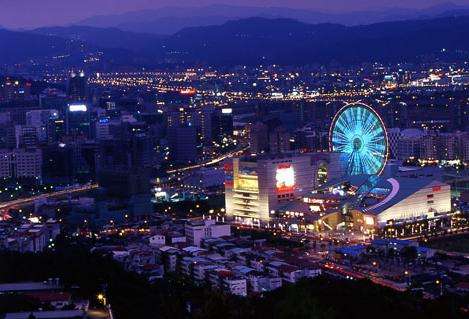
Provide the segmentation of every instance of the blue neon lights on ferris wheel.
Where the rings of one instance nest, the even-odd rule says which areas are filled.
[[[348,175],[353,175],[368,174],[372,175],[374,174],[379,175],[383,170],[387,160],[388,144],[386,129],[382,120],[376,112],[370,107],[361,103],[353,103],[345,106],[337,112],[332,123],[330,133],[330,147],[332,151],[341,153],[341,161]]]

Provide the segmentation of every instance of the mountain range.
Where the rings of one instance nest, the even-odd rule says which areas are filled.
[[[336,62],[345,64],[375,61],[418,61],[426,57],[444,52],[445,56],[467,61],[469,54],[469,15],[463,16],[378,23],[367,25],[349,26],[328,23],[318,24],[310,24],[291,19],[283,19],[251,18],[229,21],[221,25],[203,26],[186,28],[170,36],[130,32],[114,28],[102,28],[77,26],[45,28],[24,32],[0,30],[0,64],[23,63],[32,59],[46,59],[57,61],[55,57],[71,56],[64,63],[79,63],[85,56],[99,52],[101,60],[115,65],[136,66],[153,66],[163,64],[197,64],[231,66],[236,65],[252,65],[272,63],[291,65],[301,65]]]
[[[271,19],[278,18],[287,18],[310,24],[329,23],[335,23],[349,26],[370,24],[382,22],[446,17],[456,15],[469,14],[469,7],[459,6],[449,2],[421,10],[402,8],[390,8],[386,10],[362,11],[343,13],[327,13],[301,9],[296,9],[285,7],[254,7],[227,5],[214,5],[198,7],[168,7],[152,10],[137,11],[114,15],[105,15],[90,17],[75,24],[80,25],[106,28],[113,27],[128,31],[161,34],[173,34],[185,28],[199,26],[220,25],[228,21],[253,17],[262,17]]]
[[[443,49],[450,51],[469,51],[469,16],[460,17],[378,23],[369,25],[349,26],[334,24],[308,24],[289,19],[274,19],[252,18],[227,22],[221,26],[214,26],[186,28],[165,40],[165,47],[174,52],[181,52],[180,59],[192,63],[203,63],[209,61],[214,64],[256,64],[263,63],[294,64],[327,63],[334,61],[341,63],[358,63],[366,61],[394,61],[413,60],[419,56],[434,53]]]

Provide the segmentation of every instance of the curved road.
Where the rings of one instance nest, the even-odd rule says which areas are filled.
[[[35,201],[35,200],[53,197],[70,194],[78,192],[81,192],[97,188],[99,184],[87,184],[85,185],[81,185],[77,187],[73,187],[68,189],[49,193],[42,194],[30,197],[18,199],[6,202],[0,203],[0,209],[5,210],[3,209],[8,209],[14,207],[23,206]]]
[[[230,152],[204,163],[192,165],[181,168],[169,170],[167,170],[167,173],[170,174],[181,172],[194,169],[203,167],[213,165],[222,161],[227,158],[235,156],[241,154],[249,148],[249,146],[246,146],[238,150]]]

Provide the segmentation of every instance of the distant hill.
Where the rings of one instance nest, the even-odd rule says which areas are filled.
[[[39,28],[32,31],[34,33],[50,36],[58,37],[87,43],[94,46],[102,48],[119,48],[134,51],[147,51],[151,52],[157,42],[161,40],[164,37],[153,34],[138,33],[123,31],[116,28],[102,28],[83,26],[70,26],[68,27],[49,27]]]
[[[458,6],[450,2],[441,4],[422,10],[398,8],[390,8],[386,10],[375,11],[360,11],[345,13],[326,13],[302,9],[294,9],[286,7],[262,7],[225,5],[219,4],[200,7],[166,7],[154,10],[146,10],[130,12],[124,14],[95,16],[81,21],[77,24],[104,28],[113,27],[128,31],[162,34],[173,34],[185,28],[199,26],[220,25],[228,21],[253,17],[274,18],[288,18],[311,24],[328,23],[335,23],[349,26],[360,25],[391,21],[396,21],[416,19],[425,19],[469,14],[469,7]]]
[[[273,19],[253,18],[227,22],[221,26],[198,27],[185,29],[164,41],[166,48],[174,52],[181,52],[180,59],[189,63],[206,62],[217,64],[246,64],[269,63],[292,64],[325,63],[333,61],[344,63],[353,63],[367,61],[393,61],[414,60],[420,55],[433,53],[444,49],[469,51],[469,15],[464,17],[392,22],[350,27],[332,24],[324,24],[312,25],[288,19]]]
[[[100,54],[101,58],[100,62],[101,66],[130,66],[136,63],[147,63],[150,61],[145,59],[145,54],[137,55],[123,47],[105,48],[87,42],[82,40],[70,37],[54,35],[39,34],[34,32],[25,32],[5,30],[0,30],[0,65],[7,65],[30,62],[33,60],[39,63],[46,62],[50,65],[73,66],[77,66],[83,64],[83,60],[91,54]],[[152,54],[150,48],[147,54]]]
[[[15,63],[29,59],[42,58],[45,56],[52,56],[60,54],[67,54],[73,51],[80,50],[80,43],[74,41],[70,41],[62,38],[29,33],[9,31],[4,29],[0,29],[0,63],[4,64]]]
[[[309,24],[290,19],[251,18],[229,21],[221,25],[186,28],[171,36],[160,36],[127,32],[112,28],[79,27],[75,26],[67,27],[43,28],[28,32],[17,32],[0,30],[0,64],[16,63],[31,59],[50,57],[56,55],[69,55],[76,60],[90,52],[101,51],[103,61],[126,66],[138,65],[147,66],[158,64],[203,64],[228,66],[235,65],[249,65],[273,63],[288,65],[301,65],[336,62],[345,64],[378,61],[386,62],[401,61],[420,61],[423,56],[429,57],[437,55],[450,59],[468,60],[469,56],[469,16],[458,16],[441,18],[379,23],[370,25],[348,26],[337,24]]]

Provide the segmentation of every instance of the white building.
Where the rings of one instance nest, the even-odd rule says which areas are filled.
[[[41,178],[42,174],[42,153],[40,149],[15,149],[12,153],[13,158],[14,172],[14,176],[18,178]]]
[[[451,192],[450,185],[441,182],[430,177],[422,176],[418,176],[418,171],[417,174],[403,177],[388,178],[382,186],[383,189],[388,188],[387,195],[377,203],[364,209],[365,214],[374,215],[378,225],[385,225],[388,220],[406,220],[426,218],[431,218],[438,214],[444,214],[451,211]]]
[[[227,172],[227,179],[225,183],[225,198],[227,215],[236,223],[259,227],[268,224],[271,212],[287,202],[309,193],[318,185],[325,170],[328,178],[340,177],[341,172],[337,153],[312,153],[308,154],[291,154],[269,155],[233,159],[232,172]]]
[[[208,238],[217,238],[225,236],[231,236],[231,226],[227,224],[223,223],[219,223],[212,219],[203,219],[205,220],[189,221],[185,226],[185,232],[186,238],[188,243],[195,246],[200,246],[202,240]]]
[[[230,275],[225,277],[224,277],[222,281],[222,289],[226,292],[230,294],[241,296],[247,296],[247,283],[245,278],[238,277]]]
[[[40,149],[33,148],[31,149],[15,149],[11,151],[9,150],[0,150],[0,178],[41,178],[42,174],[42,153]]]
[[[166,241],[165,235],[161,234],[156,234],[149,237],[149,244],[152,246],[161,247],[159,246],[164,246]]]
[[[416,129],[406,129],[401,131],[400,130],[400,134],[397,139],[397,148],[396,159],[406,159],[410,157],[420,157],[421,141],[425,134],[422,130]]]
[[[271,291],[281,287],[283,282],[281,277],[277,277],[265,275],[251,275],[250,274],[249,279],[250,286],[253,292],[258,292]]]

